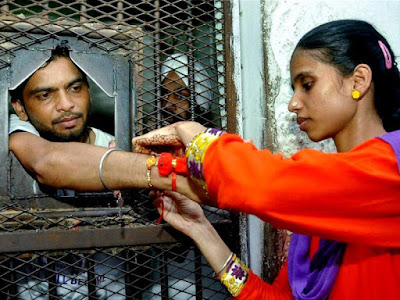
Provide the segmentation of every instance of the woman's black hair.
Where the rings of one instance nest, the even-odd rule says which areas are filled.
[[[316,58],[337,68],[343,76],[352,74],[356,66],[360,64],[366,64],[372,69],[372,80],[374,84],[374,95],[375,107],[382,120],[384,128],[388,131],[400,129],[400,77],[394,54],[385,38],[370,24],[364,21],[356,20],[339,20],[320,25],[309,32],[300,40],[295,49],[306,50],[313,50],[313,54]],[[384,54],[382,49],[379,44],[379,40],[385,45],[390,54],[392,60],[392,64],[391,68],[387,68]]]

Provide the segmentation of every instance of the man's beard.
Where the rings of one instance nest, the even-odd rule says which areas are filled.
[[[202,109],[199,105],[196,104],[194,108],[193,120],[192,118],[192,114],[189,110],[185,112],[187,113],[182,116],[181,114],[176,114],[172,111],[171,111],[166,108],[162,108],[161,114],[162,116],[162,120],[164,125],[168,125],[174,123],[182,121],[187,121],[191,120],[202,123],[209,120],[206,118],[211,118],[207,115],[205,115]]]
[[[39,131],[40,136],[47,140],[54,142],[81,142],[83,137],[84,136],[88,134],[86,123],[85,125],[81,127],[81,128],[66,134],[61,133],[53,131],[48,129],[42,128],[35,128]]]
[[[81,128],[68,130],[67,132],[63,133],[55,131],[45,125],[41,122],[33,118],[28,115],[29,120],[39,133],[41,137],[47,140],[54,142],[81,142],[82,138],[88,133],[87,129],[87,125],[86,118],[84,118],[84,124]],[[82,118],[84,117],[82,113],[75,113],[75,115]],[[53,124],[57,122],[53,122]],[[67,116],[62,116],[65,117]],[[60,119],[62,118],[57,118]]]
[[[181,121],[190,120],[190,116],[189,118],[185,118],[179,115],[171,113],[172,112],[165,112],[162,114],[163,118],[163,122],[167,124],[170,124],[175,123]],[[190,115],[189,113],[188,115]]]

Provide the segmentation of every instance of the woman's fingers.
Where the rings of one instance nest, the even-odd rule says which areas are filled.
[[[175,127],[176,133],[184,144],[185,145],[192,141],[193,138],[198,134],[205,131],[206,127],[205,127],[199,123],[191,121],[186,121],[184,122],[180,122],[173,124]]]
[[[184,154],[185,146],[176,134],[164,135],[157,134],[150,137],[139,137],[132,141],[135,152],[144,154],[159,153],[166,152],[177,153],[178,151],[182,151],[178,153]]]
[[[165,127],[151,131],[141,136],[135,137],[132,140],[132,144],[135,145],[135,142],[136,144],[138,140],[145,139],[151,139],[155,136],[159,135],[160,136],[177,135],[175,128],[171,125]]]
[[[138,151],[145,151],[151,144],[158,143],[161,137],[169,136],[171,138],[167,138],[168,143],[174,142],[176,145],[177,141],[181,142],[185,145],[192,140],[195,135],[201,132],[205,131],[206,127],[205,127],[199,123],[191,121],[181,121],[162,128],[154,130],[148,133],[141,136],[136,137],[132,139],[132,143],[135,148],[138,147]],[[165,144],[165,142],[161,142],[161,144]],[[172,137],[178,137],[176,138]]]

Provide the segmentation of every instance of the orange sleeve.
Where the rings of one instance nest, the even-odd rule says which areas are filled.
[[[218,199],[216,204],[223,209],[229,209],[255,215],[279,228],[284,228],[296,232],[340,241],[390,247],[400,247],[400,178],[397,160],[390,145],[379,139],[372,139],[345,153],[329,154],[314,150],[302,150],[286,160],[281,154],[272,154],[267,150],[259,150],[253,145],[246,143],[238,136],[226,133],[210,146],[206,153],[203,166],[206,182],[211,199]]]
[[[241,292],[238,297],[234,297],[231,299],[238,300],[257,300],[261,299],[272,300],[286,300],[293,299],[291,291],[288,280],[287,268],[287,264],[281,269],[281,270],[278,276],[275,280],[273,284],[269,284],[265,282],[250,270],[249,276],[247,281]]]

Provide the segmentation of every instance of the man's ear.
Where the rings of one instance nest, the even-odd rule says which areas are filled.
[[[29,120],[28,119],[28,116],[23,105],[20,100],[13,100],[11,103],[16,113],[20,119],[20,120],[25,121]]]
[[[90,88],[88,87],[89,101],[91,105],[93,101],[93,100],[90,94]]]
[[[357,89],[360,93],[360,100],[366,94],[367,94],[370,89],[372,80],[372,71],[370,67],[366,64],[360,64],[355,67],[352,78],[353,78],[353,89]]]

